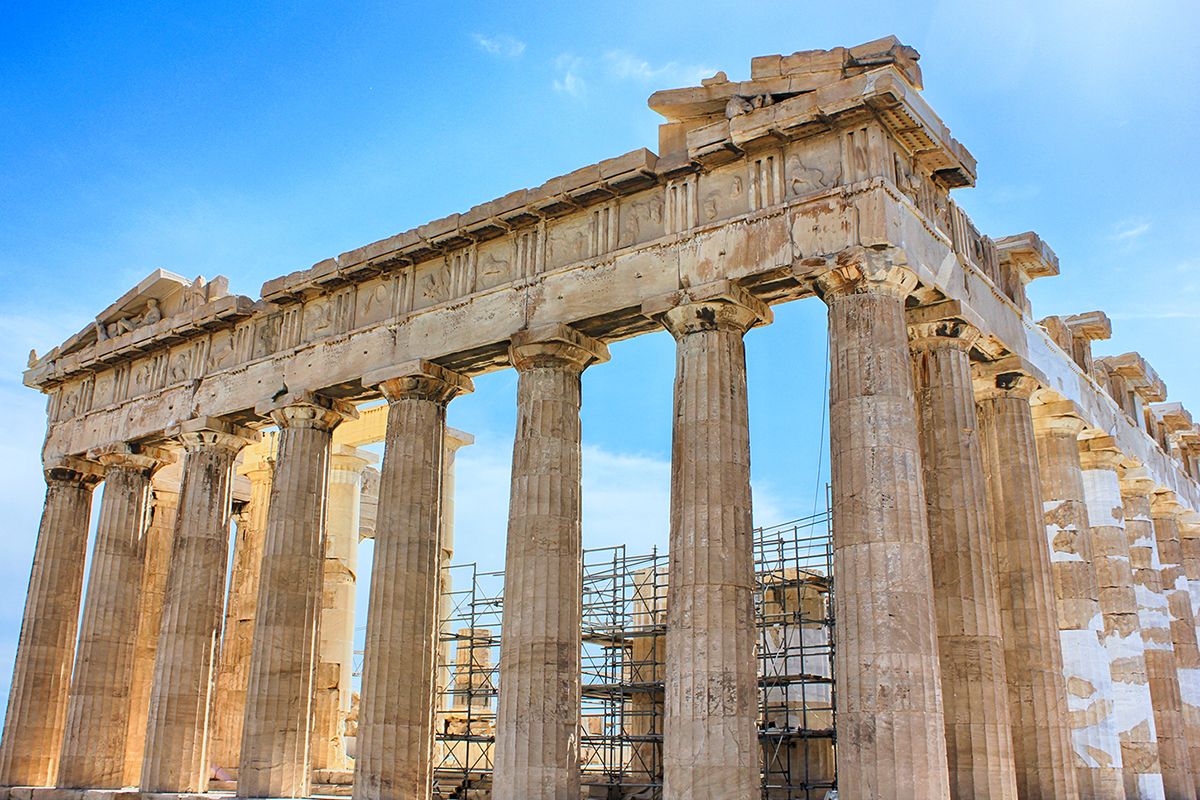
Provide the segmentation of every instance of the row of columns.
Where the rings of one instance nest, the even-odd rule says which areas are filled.
[[[1187,565],[1200,566],[1200,538],[1180,536],[1178,505],[1135,478],[1105,441],[1078,439],[1084,425],[1069,406],[1030,403],[1037,385],[1016,367],[973,368],[968,357],[977,332],[952,314],[905,310],[917,279],[893,253],[858,249],[844,253],[816,285],[829,310],[839,788],[850,798],[1195,798],[1200,736],[1200,660]],[[142,791],[198,792],[207,786],[209,730],[224,759],[237,749],[239,797],[301,797],[309,793],[325,570],[330,563],[325,521],[333,429],[356,412],[346,404],[303,391],[275,398],[255,408],[279,427],[266,515],[245,525],[247,564],[233,566],[239,597],[257,580],[257,610],[225,609],[232,643],[219,655],[234,458],[253,433],[217,420],[194,420],[171,432],[184,446],[183,480],[166,578],[140,778]],[[645,307],[678,341],[674,403],[663,789],[670,799],[755,797],[759,779],[757,678],[754,657],[752,533],[744,333],[772,318],[768,307],[730,282],[692,288],[666,307]],[[171,456],[156,448],[120,445],[52,466],[0,760],[0,784],[116,789],[127,779],[129,680],[144,570],[150,477]],[[498,800],[577,797],[581,618],[580,420],[582,371],[609,358],[604,345],[565,325],[514,334],[509,355],[519,374],[493,793]],[[376,530],[374,576],[369,601],[354,797],[366,800],[431,796],[447,403],[472,388],[469,378],[420,360],[362,376],[385,396],[389,409]],[[91,489],[102,475],[106,482],[78,650],[73,648]],[[245,680],[216,685],[216,704],[243,705],[242,724],[210,725],[214,664],[249,648]]]

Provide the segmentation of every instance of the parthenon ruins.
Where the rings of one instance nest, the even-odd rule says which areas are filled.
[[[1200,429],[1139,353],[1093,359],[1091,344],[1112,334],[1103,311],[1036,319],[1025,286],[1060,271],[1053,249],[1033,232],[991,238],[977,230],[949,193],[975,184],[976,162],[923,99],[917,51],[889,37],[855,47],[753,58],[747,82],[718,73],[700,86],[655,92],[648,104],[663,117],[658,145],[606,160],[264,283],[259,299],[230,293],[226,278],[192,281],[157,270],[65,342],[31,361],[23,381],[47,395],[46,494],[0,751],[0,800],[114,800],[227,792],[250,799],[351,795],[357,800],[648,798],[858,800],[1197,800],[1200,783]],[[665,587],[621,613],[664,636],[649,642],[585,628],[589,589],[581,533],[581,374],[610,360],[608,343],[666,328],[676,341],[669,556],[640,568],[629,585]],[[764,533],[752,530],[744,333],[772,321],[772,306],[814,296],[828,306],[830,497],[828,563],[764,562]],[[473,439],[446,426],[446,405],[473,388],[472,377],[511,367],[519,374],[501,619],[451,625],[454,453]],[[605,733],[580,710],[600,684],[584,680],[583,652],[602,640],[610,658],[650,658],[646,674],[613,668],[605,684],[619,709],[651,715],[606,756],[584,753],[580,741]],[[360,566],[372,575],[360,692],[354,692],[354,589]],[[804,778],[773,784],[767,745],[791,731],[805,760]],[[475,746],[486,757],[459,783],[445,781],[441,764]],[[359,537],[374,538],[373,564],[358,565]],[[779,655],[793,641],[830,655]],[[798,630],[761,632],[790,614]],[[103,482],[97,524],[90,526],[93,491]],[[602,761],[608,784],[584,779]]]

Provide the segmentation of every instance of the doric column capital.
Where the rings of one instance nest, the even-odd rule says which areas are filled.
[[[1119,472],[1121,491],[1123,496],[1132,497],[1150,498],[1153,494],[1157,487],[1157,482],[1151,478],[1147,469],[1141,465],[1123,467]]]
[[[43,468],[47,482],[79,483],[92,487],[104,479],[104,468],[98,463],[83,459],[71,457],[64,457],[44,462]]]
[[[379,462],[380,458],[377,454],[349,445],[334,443],[331,447],[331,469],[355,473],[360,475],[365,468]]]
[[[220,449],[237,453],[247,445],[259,442],[262,438],[260,433],[231,423],[218,417],[198,417],[180,423],[167,429],[165,435],[178,440],[189,453],[207,449]]]
[[[836,253],[830,268],[816,278],[815,283],[819,295],[828,302],[828,297],[859,293],[882,294],[905,298],[911,293],[918,283],[917,275],[909,269],[905,251],[900,248],[889,247],[877,249],[856,245]]]
[[[1181,538],[1190,540],[1200,538],[1200,512],[1189,510],[1180,515],[1179,520],[1178,519]]]
[[[1110,436],[1104,436],[1080,440],[1078,444],[1080,452],[1081,466],[1083,470],[1101,470],[1113,472],[1119,472],[1125,457],[1116,447],[1115,438]]]
[[[683,336],[704,331],[734,331],[741,335],[757,324],[769,324],[774,318],[769,306],[732,281],[721,280],[688,288],[672,294],[651,299],[643,303],[642,313],[660,322],[678,340]]]
[[[973,384],[977,401],[999,398],[1014,398],[1028,401],[1039,387],[1039,382],[1032,374],[1028,363],[1015,354],[996,361],[973,364],[972,369]]]
[[[261,416],[269,417],[281,428],[314,428],[319,430],[330,431],[346,419],[356,419],[359,413],[351,404],[308,391],[282,392],[255,405],[255,413]]]
[[[121,469],[144,472],[151,475],[160,468],[175,461],[175,455],[167,448],[124,442],[116,442],[90,449],[87,454],[88,460],[99,462],[106,471],[112,469]]]
[[[943,320],[914,323],[910,322],[908,329],[910,347],[915,350],[923,350],[939,348],[950,348],[969,351],[979,339],[981,335],[980,331],[969,323],[959,319],[943,319]]]
[[[389,402],[407,398],[428,400],[444,405],[456,396],[472,392],[474,388],[470,378],[424,359],[416,359],[367,373],[361,379],[362,385],[377,387]]]
[[[610,356],[606,345],[564,324],[558,323],[530,329],[524,329],[513,334],[509,350],[510,360],[518,371],[536,367],[555,367],[582,370],[591,365],[609,360]]]
[[[1039,436],[1052,436],[1077,438],[1086,425],[1083,420],[1078,414],[1075,405],[1069,401],[1039,404],[1032,406],[1032,411],[1035,433]]]
[[[1155,492],[1151,497],[1152,514],[1154,518],[1173,518],[1177,520],[1189,511],[1179,500],[1175,492],[1167,490]]]

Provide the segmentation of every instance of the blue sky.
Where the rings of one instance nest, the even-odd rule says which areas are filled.
[[[996,237],[1035,229],[1061,257],[1062,275],[1030,286],[1036,317],[1103,309],[1113,318],[1113,340],[1097,344],[1100,355],[1138,349],[1161,374],[1176,399],[1200,414],[1200,388],[1194,344],[1200,337],[1200,206],[1194,188],[1200,183],[1198,7],[1188,2],[812,2],[539,4],[235,3],[4,3],[0,10],[0,333],[9,345],[0,352],[0,504],[7,521],[0,552],[0,691],[6,693],[44,490],[39,468],[45,404],[19,381],[30,349],[47,352],[157,267],[190,277],[228,275],[231,291],[256,297],[263,282],[372,241],[630,150],[657,147],[657,118],[644,101],[656,89],[691,85],[719,70],[744,80],[752,56],[861,43],[892,33],[921,52],[927,99],[979,161],[979,185],[954,194],[981,230]],[[585,373],[585,533],[588,546],[665,544],[673,345],[664,332],[612,346],[613,361]],[[810,513],[823,480],[824,308],[813,299],[776,308],[776,324],[747,335],[757,522],[766,525]],[[506,519],[516,376],[507,371],[479,378],[476,393],[451,404],[450,424],[476,434],[477,444],[459,453],[458,554],[499,567]]]

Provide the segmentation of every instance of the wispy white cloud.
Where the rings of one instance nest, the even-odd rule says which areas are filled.
[[[507,58],[515,58],[521,55],[525,49],[525,43],[506,34],[489,37],[474,32],[471,36],[481,50],[491,55]]]
[[[604,60],[610,75],[618,79],[686,85],[696,85],[704,78],[715,74],[716,69],[702,65],[686,65],[675,62],[670,62],[657,66],[626,51],[614,50],[605,53]]]
[[[1116,225],[1114,231],[1109,238],[1118,241],[1131,241],[1149,230],[1151,226],[1149,222],[1143,218],[1138,217],[1134,217],[1123,220]]]
[[[553,82],[553,88],[561,93],[576,97],[580,97],[586,92],[587,84],[580,74],[585,64],[585,60],[570,53],[565,53],[556,58],[555,69],[558,75]]]

